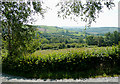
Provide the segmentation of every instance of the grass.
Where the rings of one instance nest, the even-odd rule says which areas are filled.
[[[44,56],[49,54],[60,53],[64,54],[72,51],[73,52],[77,51],[77,52],[81,53],[79,52],[90,50],[101,50],[106,49],[106,47],[97,47],[93,46],[89,48],[85,47],[79,48],[70,48],[66,49],[52,50],[39,50],[33,53],[34,55],[39,56]],[[112,48],[110,47],[109,47],[108,48]]]
[[[87,48],[83,47],[85,48],[71,48],[65,49],[53,50],[39,50],[34,53],[34,54],[39,55],[41,54],[42,55],[52,54],[57,52],[58,53],[64,53],[72,51],[79,51],[91,49],[92,48]]]
[[[60,33],[60,32],[65,32],[68,31],[69,33],[74,33],[70,35],[81,36],[82,35],[85,36],[85,34],[81,32],[78,32],[78,34],[76,34],[76,31],[66,30],[66,29],[62,29],[62,28],[56,28],[55,26],[44,26],[44,25],[41,25],[40,27],[43,29],[46,29],[46,31],[47,33]],[[40,31],[40,32],[43,32],[43,31]],[[39,27],[38,27],[39,30]],[[38,25],[39,26],[39,25]]]
[[[47,29],[45,30],[49,33],[53,33],[62,31],[66,31],[63,29],[57,28],[53,26],[47,26],[41,25],[40,27],[44,29]]]

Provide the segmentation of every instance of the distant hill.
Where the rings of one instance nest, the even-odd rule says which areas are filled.
[[[67,30],[56,26],[51,26],[39,25],[34,25],[38,30],[38,31],[50,33],[54,33],[57,32],[55,33],[62,31]]]
[[[39,31],[41,32],[54,33],[66,32],[67,31],[73,35],[75,35],[79,36],[83,34],[85,32],[88,34],[101,35],[105,34],[106,33],[111,32],[111,33],[115,31],[118,31],[118,27],[94,27],[86,28],[85,30],[85,27],[81,27],[75,26],[77,27],[65,26],[61,27],[53,26],[37,25],[34,25],[34,28],[35,26],[38,30]]]
[[[78,32],[86,31],[87,33],[94,34],[102,34],[115,31],[118,31],[118,27],[94,27],[86,28],[86,29],[85,31],[85,27],[72,27],[65,26],[61,27],[61,28],[73,31],[80,31]]]
[[[81,35],[84,36],[84,32],[77,31],[71,30],[67,30],[67,29],[55,26],[51,26],[39,25],[33,25],[36,29],[37,27],[38,32],[51,33],[53,35],[54,34],[65,35],[69,36],[68,35],[81,36]]]

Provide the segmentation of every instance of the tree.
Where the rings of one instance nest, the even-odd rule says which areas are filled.
[[[19,53],[19,54],[23,52],[26,52],[27,50],[27,45],[31,43],[33,41],[33,37],[35,37],[35,28],[34,28],[30,25],[26,24],[29,22],[27,21],[32,21],[30,17],[31,14],[34,13],[40,13],[43,17],[44,10],[43,12],[42,6],[42,2],[30,2],[26,1],[28,2],[22,1],[23,2],[18,1],[20,2],[2,2],[0,3],[1,7],[2,16],[1,21],[2,32],[3,44],[3,48],[8,50],[8,56],[16,55],[17,57],[18,53]],[[32,6],[33,8],[30,7]]]
[[[113,42],[116,44],[118,44],[118,41],[119,35],[117,31],[114,31],[113,34]]]
[[[120,41],[120,32],[118,32],[118,41]]]
[[[95,40],[93,35],[89,36],[87,36],[86,39],[86,43],[89,45],[95,45]]]
[[[78,17],[80,16],[82,21],[86,22],[88,25],[89,27],[94,20],[95,23],[95,20],[98,16],[99,18],[99,13],[103,11],[102,10],[105,6],[109,9],[113,8],[115,5],[113,2],[113,0],[82,0],[84,1],[80,0],[62,0],[61,2],[56,5],[56,6],[60,7],[60,10],[58,12],[58,16],[64,18],[62,19],[67,18],[69,18],[76,19],[72,17],[76,16],[77,17]]]
[[[104,46],[104,38],[101,36],[97,36],[95,40],[97,41],[97,44],[99,47]]]
[[[105,42],[106,46],[110,46],[114,43],[112,41],[114,40],[111,40],[112,34],[109,32],[105,34]]]
[[[81,37],[77,40],[79,40],[79,43],[83,43],[84,41],[82,37]]]

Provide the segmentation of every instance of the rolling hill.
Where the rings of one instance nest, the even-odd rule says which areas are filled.
[[[56,26],[50,26],[38,25],[34,25],[38,30],[38,31],[50,33],[55,33],[63,31],[65,31],[67,30]]]
[[[51,33],[64,32],[62,31],[66,32],[67,29],[69,32],[84,32],[85,31],[90,34],[102,34],[110,32],[118,31],[118,27],[94,27],[86,28],[85,30],[85,27],[81,27],[75,26],[77,27],[63,26],[64,27],[50,26],[40,25],[36,25],[36,27],[37,27],[39,31],[45,32],[46,30],[47,33]]]
[[[86,28],[86,29],[85,31],[85,27],[72,27],[65,26],[61,27],[61,28],[73,31],[77,31],[81,32],[86,31],[87,33],[94,34],[104,34],[109,32],[113,33],[111,32],[118,31],[118,27],[94,27]]]

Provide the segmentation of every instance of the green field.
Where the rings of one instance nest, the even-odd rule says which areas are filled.
[[[42,32],[53,33],[65,32],[68,31],[68,32],[73,34],[74,35],[79,36],[84,34],[82,32],[78,32],[78,33],[77,35],[75,30],[70,31],[72,30],[68,30],[60,27],[55,26],[51,26],[39,25],[34,25],[38,30],[38,31]]]
[[[64,29],[53,26],[50,26],[38,25],[39,26],[35,25],[37,27],[38,31],[40,31],[50,33],[58,32],[65,31]],[[39,30],[39,29],[43,29],[44,30]]]

